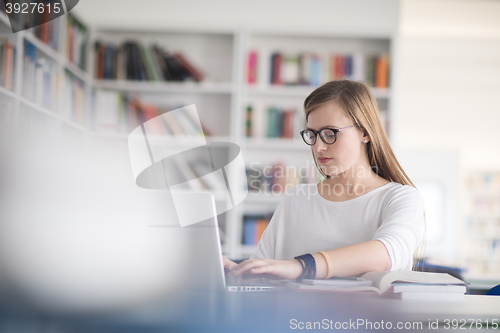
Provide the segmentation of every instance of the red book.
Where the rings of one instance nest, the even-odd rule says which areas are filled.
[[[175,53],[174,55],[175,59],[179,62],[193,79],[198,82],[203,80],[204,76],[202,72],[193,66],[186,58],[183,54],[179,53]]]
[[[6,64],[5,71],[5,88],[11,90],[12,88],[12,84],[11,80],[12,76],[13,58],[13,49],[11,44],[10,43],[6,45],[6,53],[5,66]],[[4,65],[2,64],[0,64],[0,65]]]
[[[345,74],[345,59],[343,56],[339,55],[335,57],[335,78],[336,80],[340,80],[344,78]]]
[[[257,61],[257,52],[255,51],[250,51],[249,55],[248,56],[248,83],[251,84],[255,84],[256,82]]]
[[[150,105],[142,105],[142,107],[145,117],[146,121],[148,121],[155,118],[159,115],[158,109],[154,106]],[[163,126],[164,126],[162,120],[158,117],[157,119],[149,124],[150,128],[153,133],[151,134],[154,134],[161,135],[166,133],[166,131]]]
[[[281,77],[281,69],[283,58],[283,56],[279,53],[275,53],[274,57],[273,58],[273,84],[280,85],[282,84]]]

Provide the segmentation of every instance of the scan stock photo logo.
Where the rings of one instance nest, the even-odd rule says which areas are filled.
[[[44,24],[59,17],[64,15],[70,11],[78,4],[79,0],[0,0],[0,10],[6,13],[9,19],[10,25],[13,33],[19,32],[28,29]]]
[[[136,185],[142,188],[154,190],[168,190],[172,198],[179,222],[182,227],[195,224],[212,218],[233,208],[244,200],[248,193],[245,165],[239,145],[228,142],[207,142],[195,104],[164,113],[149,120],[134,129],[128,136],[128,147],[132,170]],[[216,210],[215,199],[219,199],[226,204]]]

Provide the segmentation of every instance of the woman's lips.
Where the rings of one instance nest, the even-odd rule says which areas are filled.
[[[330,161],[331,159],[332,158],[321,157],[318,159],[320,163],[326,163]]]

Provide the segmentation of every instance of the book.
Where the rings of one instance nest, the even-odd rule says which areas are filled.
[[[245,245],[256,245],[260,240],[270,220],[272,214],[248,214],[243,216],[243,234],[242,243]]]
[[[253,107],[250,105],[248,105],[246,109],[245,131],[245,136],[247,137],[251,137],[252,135],[252,115]]]
[[[431,300],[436,301],[464,301],[464,293],[454,293],[432,292],[401,292],[397,293],[387,294],[391,298],[406,300],[423,300],[427,301]]]
[[[15,46],[9,42],[8,38],[4,37],[0,37],[0,85],[12,91],[13,87],[14,73],[15,51]]]
[[[205,75],[198,68],[193,65],[191,61],[189,61],[185,55],[179,52],[178,52],[173,55],[173,56],[177,61],[183,68],[186,73],[197,82],[199,82],[203,80]]]
[[[363,285],[339,285],[337,279],[327,280],[323,282],[309,281],[305,280],[301,283],[290,281],[283,281],[283,284],[294,289],[305,290],[327,291],[346,292],[361,292],[374,293],[382,295],[393,292],[394,288],[393,283],[398,282],[403,282],[413,284],[413,290],[404,292],[425,293],[434,293],[431,291],[426,291],[429,285],[436,286],[441,286],[456,285],[463,288],[456,288],[455,291],[450,291],[446,293],[452,293],[465,294],[466,283],[446,273],[435,273],[411,271],[372,271],[359,276],[362,280],[371,282],[371,284]],[[417,284],[421,285],[420,290]],[[438,287],[433,288],[438,289]]]
[[[467,288],[465,285],[447,284],[438,284],[416,283],[392,283],[393,292],[397,293],[402,292],[429,292],[450,293],[465,293]]]
[[[185,55],[179,52],[172,54],[166,51],[158,45],[153,45],[148,47],[136,41],[129,40],[119,45],[97,41],[94,46],[96,68],[95,77],[99,79],[121,79],[143,81],[183,81],[187,79],[192,79],[197,82],[204,80],[204,73],[190,62]]]
[[[247,82],[250,84],[255,84],[257,80],[257,61],[258,55],[257,57],[257,52],[253,50],[249,52],[248,56],[247,73]]]
[[[282,68],[280,72],[281,77],[280,80],[282,84],[289,85],[296,85],[299,81],[299,71],[298,58],[290,56],[285,56],[282,62]]]
[[[344,278],[340,277],[334,277],[332,278],[323,280],[319,279],[307,279],[303,280],[303,283],[312,285],[321,286],[372,286],[373,281],[362,278],[356,277],[348,277]]]
[[[243,245],[255,245],[254,241],[255,239],[256,220],[253,218],[248,218],[247,216],[246,220],[244,217],[243,228]]]
[[[378,88],[387,88],[388,86],[389,56],[386,54],[384,54],[377,58],[376,67],[376,77],[375,86]]]
[[[197,161],[192,163],[192,167],[194,171],[200,180],[203,181],[207,188],[218,191],[222,191],[227,190],[226,184],[221,172],[215,172],[211,166],[203,162]]]

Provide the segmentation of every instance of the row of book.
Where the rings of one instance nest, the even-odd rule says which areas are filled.
[[[500,239],[496,238],[493,234],[493,239],[475,239],[469,242],[466,247],[469,256],[474,258],[487,258],[491,260],[497,259],[500,265]]]
[[[151,119],[182,106],[177,105],[173,107],[161,105],[154,105],[143,102],[139,97],[132,94],[123,94],[118,92],[103,90],[95,90],[93,98],[94,122],[94,127],[98,132],[119,133],[129,133],[138,126]],[[213,134],[202,122],[202,133],[200,133],[196,120],[191,118],[189,113],[177,113],[173,117],[161,117],[161,122],[156,122],[152,129],[154,135],[163,136],[197,136],[202,135],[209,136]]]
[[[246,117],[245,130],[247,138],[256,136],[258,131],[253,127],[257,126],[261,127],[267,124],[264,137],[273,138],[292,138],[297,135],[294,132],[295,110],[291,108],[287,108],[269,107],[266,112],[266,119],[262,119],[264,123],[257,123],[258,121],[254,114],[254,108],[252,105],[248,105],[246,109]]]
[[[89,36],[87,27],[80,21],[70,14],[68,13],[66,23],[66,58],[71,62],[75,64],[85,71],[87,68],[87,47]]]
[[[492,215],[496,216],[500,219],[500,196],[491,196],[487,195],[483,196],[477,195],[471,201],[471,212],[476,214],[483,215]]]
[[[349,54],[340,54],[324,55],[312,53],[303,53],[299,55],[286,55],[280,52],[276,52],[272,53],[269,60],[270,64],[267,78],[258,78],[259,71],[258,66],[262,66],[259,59],[259,51],[253,50],[249,52],[247,60],[247,83],[252,84],[266,81],[274,85],[296,85],[317,86],[329,81],[336,80],[346,79],[364,82],[371,87],[386,88],[389,86],[389,76],[390,66],[389,55],[385,53],[378,55],[372,55],[359,53]]]
[[[251,214],[245,214],[243,217],[243,224],[242,245],[256,245],[259,241],[270,220],[272,216],[272,212],[268,214],[257,214],[259,215]]]
[[[56,103],[58,91],[60,86],[61,76],[55,63],[49,59],[44,57],[33,44],[25,40],[24,45],[22,91],[24,97],[50,110],[57,110]]]
[[[227,192],[227,188],[223,177],[212,172],[213,170],[210,164],[205,161],[200,160],[196,161],[188,161],[182,158],[177,158],[167,167],[168,173],[167,177],[169,181],[173,180],[177,183],[182,184],[178,187],[188,190],[202,191],[206,190],[214,192],[215,194]]]
[[[481,190],[490,191],[495,191],[500,192],[500,172],[490,171],[492,172],[479,172],[471,174],[468,179],[468,185],[471,190],[475,190],[477,191]]]
[[[41,24],[32,28],[31,30],[34,35],[44,43],[49,46],[53,49],[57,51],[60,49],[61,33],[60,23],[59,20],[51,20],[47,22],[49,14],[47,10],[43,14],[39,14],[43,17],[43,20],[48,23]]]
[[[316,166],[312,163],[298,167],[291,165],[285,165],[283,162],[279,161],[271,165],[262,165],[259,163],[253,163],[249,166],[246,167],[246,172],[248,191],[257,194],[265,193],[266,194],[282,194],[294,186],[305,183],[313,183],[317,181],[319,176]]]
[[[96,70],[95,77],[101,79],[133,80],[146,81],[180,81],[193,80],[197,82],[204,80],[204,73],[190,62],[185,55],[179,52],[172,53],[157,45],[146,46],[142,44],[132,41],[125,42],[123,45],[117,46],[113,44],[100,42],[95,43]]]
[[[90,117],[88,113],[86,114],[84,109],[85,101],[84,96],[85,84],[71,73],[67,70],[63,71],[51,60],[44,57],[33,44],[25,40],[24,44],[22,94],[25,98],[41,106],[58,114],[64,119],[68,120],[81,125],[90,125]]]
[[[500,237],[490,234],[481,239],[480,237],[469,238],[463,246],[466,254],[468,272],[472,275],[478,275],[482,274],[500,276]],[[475,231],[469,228],[467,231],[471,234]]]
[[[16,49],[15,45],[10,43],[7,37],[1,37],[0,40],[0,86],[13,91],[15,74],[14,68],[15,68]]]
[[[76,77],[66,69],[64,75],[64,79],[62,87],[62,107],[61,116],[66,119],[83,126],[89,126],[91,122],[90,115],[85,110],[85,100],[84,102],[85,94],[85,83]]]

